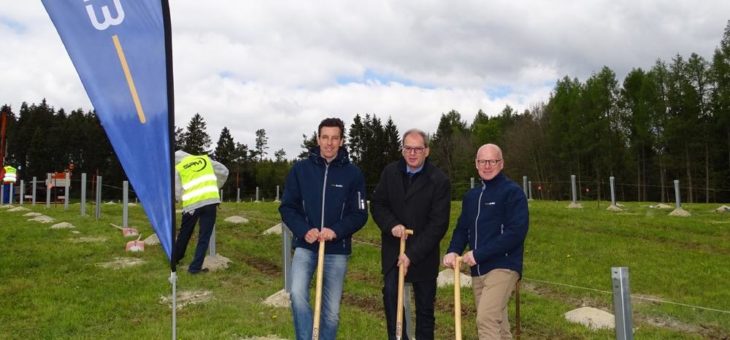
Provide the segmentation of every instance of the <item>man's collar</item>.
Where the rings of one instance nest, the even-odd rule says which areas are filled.
[[[422,171],[425,165],[425,161],[421,166],[415,169],[411,169],[406,163],[406,173],[416,174]]]

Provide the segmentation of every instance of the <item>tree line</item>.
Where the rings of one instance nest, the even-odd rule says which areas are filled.
[[[475,176],[474,157],[477,147],[485,143],[498,143],[504,151],[506,174],[520,183],[523,175],[531,180],[538,199],[570,199],[570,175],[577,175],[579,191],[584,198],[604,199],[608,197],[608,180],[612,175],[619,184],[617,194],[620,200],[673,201],[673,179],[681,180],[682,200],[692,202],[730,201],[730,57],[730,20],[710,61],[694,53],[686,57],[678,54],[669,61],[658,59],[650,69],[634,68],[621,81],[607,65],[584,81],[566,76],[558,80],[548,100],[519,113],[509,106],[491,116],[479,109],[470,123],[457,111],[443,112],[435,132],[429,131],[431,153],[429,160],[446,172],[452,180],[453,197],[460,197],[470,184],[468,179]],[[23,103],[17,113],[5,104],[1,109],[9,114],[8,163],[21,165],[20,177],[27,180],[34,176],[44,178],[46,172],[64,170],[73,162],[76,172],[98,173],[113,181],[122,181],[125,176],[94,112],[56,110],[43,100],[39,105]],[[227,127],[222,128],[214,148],[202,115],[195,114],[185,128],[177,127],[175,131],[175,147],[191,153],[207,153],[230,168],[231,174],[224,190],[228,199],[235,199],[236,190],[241,188],[243,197],[251,197],[259,186],[262,197],[272,199],[295,159],[287,159],[283,148],[269,154],[269,140],[264,129],[256,130],[255,144],[250,146],[235,141]],[[384,166],[400,157],[400,132],[392,120],[365,113],[356,115],[346,131],[346,146],[354,163],[362,169],[370,190],[374,187]],[[306,158],[309,147],[316,146],[316,130],[309,135],[302,134],[302,151],[296,159]]]

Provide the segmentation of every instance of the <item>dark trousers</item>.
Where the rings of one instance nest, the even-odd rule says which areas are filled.
[[[213,230],[216,219],[217,209],[217,204],[212,204],[198,208],[191,212],[183,213],[180,231],[176,241],[175,248],[176,262],[178,262],[184,257],[188,243],[190,239],[196,223],[200,221],[198,240],[194,257],[188,268],[188,272],[197,272],[201,270],[205,256]]]
[[[435,322],[434,311],[434,305],[436,293],[436,279],[423,281],[412,282],[415,303],[416,327],[415,336],[417,340],[429,340],[434,339],[434,326]],[[383,300],[387,323],[388,339],[395,339],[396,319],[398,288],[398,267],[394,266],[384,277]],[[407,340],[408,338],[406,332],[407,327],[404,313],[402,339]]]

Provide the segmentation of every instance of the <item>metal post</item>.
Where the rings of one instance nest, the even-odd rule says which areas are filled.
[[[239,203],[240,203],[240,188],[237,188],[237,197],[236,202]]]
[[[571,179],[572,197],[572,202],[575,203],[577,202],[577,194],[576,181],[576,177],[575,175],[571,175]]]
[[[47,174],[46,191],[46,208],[50,208],[51,191],[52,189],[51,184],[52,186],[52,181],[51,174],[49,173]]]
[[[9,198],[8,203],[12,205],[13,204],[14,188],[14,183],[9,183]]]
[[[68,210],[68,208],[70,197],[70,173],[65,171],[64,197],[64,210]]]
[[[616,205],[615,192],[615,178],[614,176],[610,176],[610,188],[611,196],[612,206],[615,206]]]
[[[527,176],[523,176],[523,191],[526,197],[527,195],[528,197],[528,178]]]
[[[532,186],[532,182],[530,181],[528,181],[528,200],[533,200]]]
[[[256,190],[256,200],[254,201],[259,202],[259,188],[257,185]]]
[[[681,208],[680,191],[679,184],[679,180],[674,180],[675,197],[676,205],[676,209],[680,209]]]
[[[123,185],[122,187],[123,193],[122,206],[123,204],[122,225],[125,228],[129,227],[128,226],[128,188],[129,186],[128,181],[123,181]]]
[[[475,180],[474,177],[471,177],[470,180],[470,188],[474,188],[475,184]]]
[[[32,183],[32,205],[35,206],[36,204],[36,191],[37,183],[37,179],[34,175]]]
[[[219,191],[219,196],[222,203],[223,201],[223,191],[221,188]]]
[[[24,186],[24,182],[21,178],[20,182],[19,197],[19,205],[23,205],[25,188]]]
[[[101,203],[102,197],[101,199],[102,193],[102,176],[97,176],[96,183],[96,196],[95,198],[96,202],[95,213],[95,218],[98,220],[101,216]]]
[[[611,272],[613,291],[613,299],[615,320],[616,338],[618,340],[633,340],[632,325],[632,310],[630,297],[629,278],[628,267],[612,267]]]
[[[86,173],[82,173],[81,176],[81,189],[80,210],[81,216],[85,216],[86,214],[86,205],[85,207],[86,201]]]
[[[278,184],[276,187],[276,200],[274,201],[278,202],[280,201],[279,194],[280,190],[280,186]]]
[[[216,256],[216,231],[215,224],[214,224],[209,243],[209,255],[212,256]]]
[[[290,278],[292,256],[291,252],[292,246],[292,237],[291,233],[282,220],[281,224],[282,228],[282,246],[283,272],[284,288],[287,293],[291,293],[291,276]]]
[[[5,187],[4,183],[0,180],[0,205],[4,204],[4,193]]]

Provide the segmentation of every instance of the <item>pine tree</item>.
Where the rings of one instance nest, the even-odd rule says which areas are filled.
[[[233,164],[234,159],[235,155],[235,150],[236,146],[228,128],[224,127],[221,132],[214,154],[214,159],[228,167]]]
[[[275,162],[281,162],[285,161],[286,153],[284,150],[285,149],[278,149],[274,154],[275,158]]]
[[[318,145],[317,135],[317,131],[313,131],[311,137],[307,138],[306,134],[302,134],[303,140],[302,144],[300,146],[303,150],[298,156],[297,158],[301,160],[308,158],[310,150]]]
[[[188,153],[197,155],[209,153],[208,147],[211,145],[211,140],[206,131],[206,124],[202,116],[197,112],[191,119],[184,134],[182,142],[182,150]]]
[[[265,129],[260,129],[255,132],[256,138],[255,152],[259,159],[259,161],[263,161],[264,157],[268,153],[265,151],[269,148],[268,145],[268,139]]]
[[[400,150],[401,142],[399,132],[391,117],[389,117],[384,128],[385,146],[384,153],[385,165],[393,161],[398,160],[401,156]]]
[[[185,132],[182,128],[178,127],[175,127],[174,136],[174,142],[175,144],[173,146],[174,150],[178,150],[182,148],[184,145],[185,139],[186,137]]]

